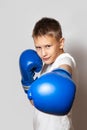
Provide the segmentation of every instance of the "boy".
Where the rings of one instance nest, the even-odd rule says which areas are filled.
[[[76,64],[74,58],[69,54],[64,52],[64,38],[62,36],[62,32],[60,23],[56,20],[52,18],[49,18],[45,17],[41,19],[35,24],[33,31],[32,37],[33,37],[35,47],[38,54],[42,60],[44,64],[43,69],[42,67],[41,75],[45,73],[50,72],[55,69],[58,68],[62,68],[68,71],[73,77],[74,70],[76,66]],[[71,112],[67,115],[61,116],[44,113],[40,111],[35,108],[34,119],[33,126],[34,124],[34,130],[72,130],[71,116]]]
[[[22,84],[25,91],[27,93],[30,100],[33,106],[32,95],[35,96],[35,94],[38,98],[36,91],[35,92],[36,88],[38,91],[42,89],[38,89],[35,82],[33,84],[34,78],[31,77],[33,77],[35,73],[33,72],[39,72],[41,69],[41,75],[45,74],[54,70],[60,68],[69,72],[72,76],[72,79],[75,71],[76,71],[76,64],[74,59],[69,53],[65,53],[64,50],[64,39],[62,36],[62,31],[60,23],[56,20],[52,18],[50,18],[44,17],[37,22],[34,27],[32,36],[34,41],[34,46],[35,44],[36,51],[32,50],[26,50],[25,53],[24,51],[20,57],[20,68],[22,76]],[[61,115],[57,114],[50,114],[40,111],[34,107],[34,123],[33,121],[34,130],[73,130],[71,119],[71,111],[66,115],[59,116]],[[60,93],[56,93],[56,88],[54,94],[55,95],[59,96],[61,92],[62,97],[64,97],[62,88],[64,88],[65,84],[68,84],[64,82],[62,86],[61,85],[62,79],[59,86],[61,90],[60,92],[58,88],[58,92]],[[33,89],[35,93],[32,94],[28,92],[31,91],[33,85],[32,84],[36,85],[35,86],[34,89]],[[55,80],[56,79],[53,79],[53,83],[52,85],[52,81],[49,81],[53,88]],[[53,100],[53,96],[50,95],[50,101],[52,100],[58,103],[58,99],[57,101]],[[37,81],[40,86],[42,81],[39,82],[37,78],[36,83]],[[59,108],[61,102],[62,101],[59,101],[58,108]],[[71,96],[72,94],[69,90],[69,95]],[[44,79],[44,83],[46,84],[46,79]],[[56,82],[59,84],[59,78]],[[39,96],[40,102],[42,101],[40,97]],[[35,99],[38,103],[38,99],[36,98]],[[47,89],[48,83],[45,88]],[[44,85],[42,83],[42,85],[44,89]],[[59,87],[55,85],[55,88]],[[67,98],[65,97],[68,101],[69,97]],[[66,102],[65,101],[65,104],[63,103],[65,106]],[[29,90],[29,86],[31,86],[30,88]],[[67,87],[66,90],[67,91],[68,91]],[[47,98],[46,100],[46,104],[47,102]],[[34,105],[35,107],[35,103],[34,101]],[[53,105],[52,103],[52,106],[54,109]],[[44,105],[44,107],[45,108],[46,105]],[[46,97],[46,96],[47,95],[43,96]],[[69,88],[71,87],[70,85]],[[43,107],[43,106],[39,106],[42,107]]]

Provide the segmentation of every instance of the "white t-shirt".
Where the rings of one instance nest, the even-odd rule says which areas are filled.
[[[33,122],[34,130],[73,130],[73,128],[71,120],[71,112],[67,115],[61,116],[49,114],[45,113],[40,111],[35,108],[34,109],[34,120]],[[72,67],[73,71],[73,75],[71,76],[74,76],[74,72],[76,71],[74,71],[76,67],[76,64],[74,59],[71,55],[67,53],[64,53],[62,54],[56,58],[56,59],[54,63],[50,65],[44,65],[42,70],[41,75],[46,73],[49,72],[50,72],[55,69],[59,67],[60,65],[65,64],[66,64]]]

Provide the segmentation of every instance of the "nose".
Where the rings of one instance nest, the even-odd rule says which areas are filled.
[[[43,48],[41,52],[43,57],[47,55],[47,53],[45,49]]]

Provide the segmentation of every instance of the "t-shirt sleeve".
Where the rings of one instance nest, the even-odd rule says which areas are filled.
[[[59,61],[60,63],[58,64],[62,65],[65,64],[71,66],[72,70],[73,69],[77,66],[76,65],[74,58],[70,56],[65,56],[67,57],[62,57]]]
[[[66,53],[67,54],[63,54],[58,57],[55,62],[53,66],[55,66],[55,68],[59,67],[59,66],[64,64],[69,65],[73,70],[76,66],[76,63],[73,57],[70,55]]]

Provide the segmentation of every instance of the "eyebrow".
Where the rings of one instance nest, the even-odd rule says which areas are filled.
[[[49,43],[45,45],[44,46],[44,47],[51,46],[53,46]],[[40,47],[42,46],[36,45],[34,46],[36,47]]]

